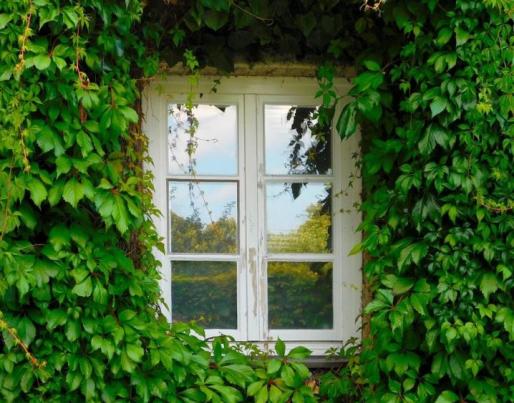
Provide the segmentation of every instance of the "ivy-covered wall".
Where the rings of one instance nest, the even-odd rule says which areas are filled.
[[[408,401],[413,402],[514,401],[514,234],[513,23],[514,8],[510,0],[409,1],[265,0],[127,1],[7,0],[0,3],[0,377],[0,399],[7,401],[286,401]],[[159,314],[158,265],[150,251],[160,243],[151,222],[151,174],[142,170],[141,163],[147,160],[145,135],[139,130],[139,95],[146,82],[158,72],[159,62],[183,60],[195,71],[197,62],[231,71],[235,57],[261,61],[278,54],[295,61],[313,60],[319,62],[320,100],[329,112],[338,101],[331,91],[332,65],[356,64],[360,70],[351,93],[356,99],[344,109],[337,126],[342,137],[351,135],[359,123],[364,134],[362,172],[366,190],[363,205],[365,241],[354,250],[371,256],[364,269],[375,299],[365,309],[371,316],[371,335],[362,345],[343,348],[338,354],[348,359],[349,366],[322,376],[321,385],[308,381],[310,371],[298,361],[309,354],[304,348],[293,349],[286,358],[284,344],[277,343],[278,358],[267,359],[256,352],[246,355],[218,339],[211,351],[182,323],[171,327]]]

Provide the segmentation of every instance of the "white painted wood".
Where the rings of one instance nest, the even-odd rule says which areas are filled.
[[[171,302],[171,283],[170,260],[183,261],[238,261],[238,330],[223,329],[207,330],[208,337],[220,334],[228,334],[239,340],[258,341],[262,347],[271,346],[278,337],[288,341],[288,348],[293,348],[296,342],[313,349],[316,355],[324,354],[327,348],[340,345],[341,341],[359,335],[360,320],[355,321],[360,313],[362,276],[360,269],[362,262],[361,255],[347,256],[350,249],[360,241],[360,234],[355,231],[362,218],[353,205],[360,200],[361,182],[352,155],[359,152],[360,135],[341,142],[334,131],[333,136],[333,175],[264,175],[264,122],[263,103],[313,105],[319,104],[313,97],[318,87],[316,81],[310,78],[260,77],[239,77],[221,78],[216,94],[212,93],[213,78],[202,78],[196,91],[199,95],[194,102],[217,104],[238,104],[238,129],[239,170],[236,176],[204,176],[169,175],[167,152],[167,103],[184,103],[186,95],[191,89],[185,77],[172,77],[153,81],[145,92],[144,103],[145,118],[143,128],[150,138],[149,150],[154,162],[154,202],[163,215],[154,219],[157,229],[167,244],[168,238],[166,180],[198,180],[239,181],[239,222],[240,254],[178,254],[164,255],[156,251],[156,255],[163,264],[161,286],[164,302],[169,306]],[[265,183],[293,181],[332,183],[333,189],[333,253],[321,254],[267,254],[265,249]],[[267,282],[266,261],[332,261],[334,266],[333,275],[333,290],[334,328],[325,330],[313,329],[284,329],[268,330],[267,319]],[[345,79],[336,79],[336,89],[339,94],[347,94],[350,85]],[[352,171],[358,177],[353,180],[353,187],[348,188],[349,175]],[[171,321],[171,313],[166,309],[167,316]]]
[[[261,253],[259,239],[259,223],[262,217],[260,217],[259,204],[256,196],[257,192],[257,175],[258,159],[256,151],[258,146],[256,133],[257,109],[254,95],[245,95],[245,166],[245,184],[247,204],[246,219],[247,248],[246,253],[246,268],[248,273],[247,292],[248,320],[247,327],[249,340],[261,340],[260,332],[263,326],[263,313],[261,289],[258,285],[259,280],[260,266],[260,259]]]

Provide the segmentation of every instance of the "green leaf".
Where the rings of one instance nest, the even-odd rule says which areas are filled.
[[[282,357],[285,356],[285,343],[279,338],[276,343],[275,345],[275,349],[277,353],[277,355]]]
[[[258,381],[251,383],[248,387],[247,392],[249,396],[255,396],[260,390],[262,386],[263,388],[264,382],[264,381]]]
[[[449,42],[449,41],[453,35],[453,33],[451,29],[447,27],[444,27],[439,31],[438,36],[436,40],[437,45],[440,47],[444,46],[445,44]]]
[[[446,99],[442,97],[438,96],[436,96],[433,100],[430,105],[431,112],[432,114],[432,118],[436,116],[446,109],[448,105],[448,103]]]
[[[55,162],[56,166],[56,171],[57,179],[60,175],[68,173],[71,169],[72,167],[72,163],[71,159],[66,156],[62,155],[63,156],[58,157]]]
[[[139,121],[139,117],[136,111],[133,109],[129,107],[125,106],[119,108],[119,110],[124,117],[130,122],[132,123],[136,123]]]
[[[308,349],[302,346],[298,346],[290,350],[290,351],[287,355],[288,358],[297,359],[303,359],[308,358],[311,354],[311,350]]]
[[[441,393],[436,400],[435,403],[453,403],[459,401],[459,397],[454,392],[446,390]]]
[[[456,36],[457,46],[461,46],[462,45],[468,41],[470,37],[470,34],[461,27],[460,26],[456,28]]]
[[[76,179],[72,178],[64,185],[63,192],[62,196],[64,200],[74,207],[76,207],[80,201],[84,196],[84,188],[82,184]]]
[[[423,155],[427,155],[431,153],[435,148],[436,144],[438,144],[445,149],[448,149],[450,145],[450,137],[446,130],[436,124],[431,124],[426,131],[425,134],[421,140],[418,145],[419,150]]]
[[[13,18],[14,16],[11,14],[0,14],[0,29],[4,29],[7,25]]]
[[[366,60],[365,60],[362,62],[365,67],[369,70],[375,72],[379,72],[381,69],[380,64],[374,60],[368,60],[370,59]]]
[[[487,273],[483,275],[483,276],[480,283],[480,289],[483,294],[488,301],[490,295],[491,294],[498,290],[498,283],[496,275],[493,273]]]
[[[39,180],[33,177],[32,177],[28,183],[28,189],[30,193],[30,197],[36,206],[40,207],[42,202],[47,198],[48,194],[46,189],[43,183]]]
[[[233,387],[225,385],[213,385],[212,384],[211,389],[216,390],[222,397],[224,402],[230,403],[234,403],[242,401],[242,396],[240,392],[236,389]]]
[[[81,297],[88,297],[92,294],[93,288],[92,281],[90,276],[88,276],[85,280],[78,284],[73,287],[72,292],[72,293],[77,295]]]
[[[80,130],[77,134],[76,140],[81,149],[82,156],[85,157],[93,150],[93,147],[92,142],[89,136],[82,130]]]
[[[39,70],[44,70],[48,68],[51,62],[51,57],[47,54],[39,54],[33,58],[33,62],[35,67]]]
[[[280,369],[282,364],[281,361],[276,359],[271,359],[273,360],[268,361],[267,368],[267,373],[269,374],[273,374],[279,371]]]
[[[229,16],[228,13],[224,12],[219,12],[212,10],[208,10],[205,14],[203,19],[206,25],[213,30],[216,31],[223,27],[228,21]]]
[[[30,319],[24,316],[16,325],[16,329],[20,338],[28,347],[36,337],[36,329],[34,325]]]
[[[144,354],[144,351],[142,347],[138,345],[134,344],[127,344],[126,349],[127,354],[130,359],[135,362],[140,362]]]
[[[367,71],[360,74],[355,78],[353,82],[355,86],[352,90],[352,93],[362,93],[371,89],[375,90],[378,89],[384,80],[384,76],[382,72],[371,71]]]
[[[338,119],[336,127],[340,137],[343,139],[347,138],[353,134],[354,134],[357,128],[356,115],[357,111],[356,108],[356,104],[352,102],[346,105],[343,109]]]
[[[71,242],[71,235],[69,229],[62,225],[57,225],[50,230],[48,237],[49,242],[51,243],[56,251],[60,251],[64,246],[69,246]]]
[[[398,261],[398,268],[401,270],[407,265],[411,263],[418,264],[421,260],[427,254],[428,250],[428,246],[424,243],[413,243],[403,248],[400,253]]]
[[[266,403],[268,400],[268,390],[266,385],[264,385],[259,391],[255,399],[255,403]]]
[[[123,199],[119,194],[114,197],[114,203],[112,207],[112,215],[116,227],[121,233],[125,233],[128,229],[128,223],[129,221],[128,214],[125,203]]]

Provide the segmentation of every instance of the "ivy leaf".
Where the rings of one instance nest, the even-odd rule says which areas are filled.
[[[69,231],[65,226],[61,225],[57,225],[50,230],[48,237],[49,242],[51,243],[56,251],[60,251],[64,246],[68,246],[71,241],[71,235]]]
[[[126,349],[127,354],[130,359],[135,362],[140,362],[144,354],[144,351],[142,347],[138,345],[134,344],[127,344]]]
[[[384,81],[384,75],[380,72],[372,71],[368,71],[358,75],[354,80],[354,84],[355,86],[352,92],[362,93],[370,89],[377,90]]]
[[[338,119],[336,127],[340,137],[343,139],[347,138],[353,134],[354,134],[357,128],[356,115],[356,104],[352,102],[346,105],[343,109]]]
[[[205,13],[204,17],[204,21],[207,26],[208,27],[215,31],[216,31],[223,27],[228,21],[228,13],[222,12],[218,12],[213,10],[209,10]]]
[[[418,148],[423,155],[427,155],[431,153],[435,148],[437,143],[445,149],[448,149],[450,142],[450,137],[448,133],[444,129],[437,125],[431,124],[426,131],[425,134],[418,144]]]
[[[460,399],[459,398],[454,392],[450,391],[446,390],[448,391],[443,391],[438,397],[435,402],[436,403],[452,403],[456,402]]]
[[[378,72],[381,70],[380,64],[374,60],[364,60],[362,63],[367,69],[371,71]]]
[[[247,392],[249,396],[253,396],[257,394],[258,392],[264,384],[264,381],[257,381],[250,384],[247,389]]]
[[[281,361],[276,359],[271,359],[273,360],[268,361],[267,366],[267,373],[269,374],[273,374],[279,371],[282,365]]]
[[[55,132],[48,127],[49,126],[44,125],[40,129],[37,134],[37,143],[44,153],[53,150],[56,156],[58,156],[64,153],[64,149],[62,144],[61,139]]]
[[[418,264],[421,260],[427,254],[428,250],[428,246],[424,243],[414,243],[407,246],[401,250],[400,255],[398,261],[398,267],[400,270],[406,266],[406,265],[411,263]]]
[[[288,358],[297,359],[304,359],[310,356],[312,351],[302,346],[299,346],[292,349],[291,350],[287,355]]]
[[[90,137],[82,130],[80,130],[77,134],[76,140],[81,150],[82,156],[85,157],[93,150],[93,146]]]
[[[126,206],[123,199],[119,194],[114,197],[114,202],[112,206],[112,215],[116,227],[123,235],[128,229],[128,214]]]
[[[453,34],[452,30],[448,27],[444,27],[439,31],[438,36],[436,40],[436,44],[440,47],[444,46],[447,42],[448,43],[451,38]]]
[[[17,330],[19,336],[26,345],[30,345],[36,336],[36,329],[34,325],[30,319],[24,316],[16,325]]]
[[[456,28],[456,36],[457,46],[463,45],[465,43],[469,40],[470,36],[470,34],[461,27],[460,26]]]
[[[46,189],[43,183],[39,180],[33,177],[29,181],[28,185],[29,193],[30,191],[30,196],[32,200],[36,206],[40,207],[42,201],[46,199],[48,194]]]
[[[275,345],[275,349],[277,353],[277,355],[283,357],[285,354],[285,343],[279,338],[276,343]]]
[[[77,295],[81,297],[88,297],[92,294],[93,288],[93,286],[92,281],[90,276],[87,276],[86,279],[79,283],[74,286],[72,290],[72,293]]]
[[[480,289],[484,296],[488,301],[490,294],[494,293],[498,288],[498,282],[495,274],[491,273],[487,273],[485,274],[484,274],[480,283]]]
[[[48,68],[51,62],[51,57],[47,54],[39,54],[32,59],[33,61],[34,66],[39,70],[44,70]]]
[[[13,15],[11,14],[0,14],[0,29],[4,29],[7,25],[13,18]]]
[[[124,117],[130,122],[132,123],[136,123],[139,121],[139,117],[136,111],[133,109],[129,107],[123,106],[125,107],[120,107],[119,110]]]
[[[80,201],[84,196],[84,188],[82,184],[76,179],[72,178],[64,185],[62,198],[72,206],[76,208]]]
[[[448,103],[446,99],[439,96],[436,96],[432,102],[431,101],[430,107],[432,115],[432,118],[436,116],[446,109],[448,105]]]

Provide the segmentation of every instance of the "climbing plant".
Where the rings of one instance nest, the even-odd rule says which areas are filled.
[[[365,239],[355,250],[365,250],[372,258],[364,268],[375,289],[374,298],[365,311],[371,315],[371,339],[361,355],[362,375],[369,384],[365,400],[461,402],[505,402],[514,400],[514,313],[513,290],[514,247],[513,180],[514,141],[513,8],[511,2],[458,1],[454,4],[434,1],[410,2],[394,2],[383,8],[382,18],[387,27],[384,40],[392,35],[398,42],[385,53],[378,51],[363,60],[363,71],[355,78],[352,93],[356,100],[346,106],[339,120],[339,130],[343,137],[351,135],[360,121],[367,132],[362,172],[367,189],[363,206]]]
[[[7,0],[0,4],[0,390],[2,401],[100,401],[305,401],[350,399],[354,401],[511,401],[514,394],[514,333],[513,274],[514,261],[513,168],[513,7],[509,0],[410,1],[266,0],[125,1]],[[196,325],[168,324],[159,311],[158,264],[151,251],[161,245],[152,223],[151,175],[141,164],[149,161],[141,126],[140,91],[159,71],[161,62],[185,61],[193,71],[193,87],[198,66],[211,65],[230,73],[237,58],[253,61],[279,58],[319,62],[320,101],[330,116],[339,100],[331,89],[334,65],[355,65],[359,69],[351,94],[354,98],[338,117],[337,129],[344,139],[360,128],[363,136],[362,174],[366,193],[362,204],[364,241],[353,250],[370,255],[364,270],[375,296],[365,311],[371,315],[371,334],[362,347],[346,346],[335,353],[348,360],[349,366],[322,376],[320,389],[306,381],[311,374],[300,361],[309,354],[303,347],[287,352],[282,341],[276,344],[276,359],[250,353],[220,338],[209,349]]]

